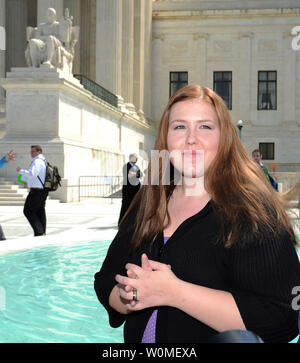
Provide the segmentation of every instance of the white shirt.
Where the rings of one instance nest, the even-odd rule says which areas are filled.
[[[46,162],[44,157],[41,153],[34,158],[28,170],[21,169],[18,173],[22,174],[22,179],[26,182],[28,187],[31,188],[38,188],[43,189],[43,185],[41,184],[45,182],[46,172]],[[38,175],[41,180],[41,182],[38,178]]]

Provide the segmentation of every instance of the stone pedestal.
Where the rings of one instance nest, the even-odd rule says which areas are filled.
[[[12,72],[7,73],[7,78],[2,81],[3,86],[7,91],[7,100],[6,104],[7,120],[6,138],[23,137],[21,138],[43,137],[47,138],[52,137],[59,137],[63,119],[61,118],[63,110],[61,106],[61,95],[62,87],[70,90],[75,87],[79,90],[83,88],[78,80],[71,76],[65,74],[59,70],[44,65],[39,68],[12,68]]]
[[[64,156],[65,143],[61,136],[66,136],[64,130],[68,127],[66,123],[68,119],[64,114],[66,105],[62,104],[63,95],[75,89],[79,92],[83,92],[83,88],[79,81],[72,76],[65,74],[59,70],[46,66],[42,66],[39,68],[12,68],[11,72],[7,73],[7,78],[1,79],[0,83],[6,91],[6,136],[1,140],[0,155],[4,155],[9,149],[13,149],[18,153],[17,161],[9,163],[1,171],[1,176],[13,179],[17,177],[16,166],[28,169],[31,162],[30,151],[30,146],[38,144],[42,146],[44,154],[49,162],[54,165],[57,165],[62,176],[65,177],[62,182],[63,188],[59,188],[58,192],[50,194],[55,198],[57,198],[64,202],[68,201],[68,190],[69,176],[65,174],[65,154]],[[75,115],[69,114],[70,120]],[[72,137],[72,130],[69,135]]]
[[[16,167],[28,168],[31,162],[30,151],[30,145],[41,145],[46,159],[52,164],[57,166],[63,179],[63,187],[50,195],[65,202],[78,200],[78,185],[80,176],[114,176],[121,175],[123,165],[129,154],[134,152],[138,153],[140,144],[152,145],[154,140],[154,130],[148,125],[142,123],[131,115],[120,110],[102,100],[83,88],[79,81],[72,76],[68,76],[55,68],[43,66],[39,68],[13,68],[6,78],[0,80],[0,85],[6,90],[7,98],[7,132],[0,145],[0,156],[13,148],[18,154],[17,161],[10,163],[0,170],[0,176],[8,177],[13,179],[17,177]]]

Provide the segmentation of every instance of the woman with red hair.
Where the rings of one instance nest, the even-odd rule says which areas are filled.
[[[154,150],[161,152],[167,150],[168,160],[162,160],[155,169],[153,161],[149,167],[149,184],[142,187],[122,221],[119,231],[111,245],[101,269],[95,276],[95,290],[100,301],[108,311],[111,327],[118,327],[125,321],[124,334],[125,342],[192,343],[209,341],[217,333],[235,329],[252,331],[267,342],[287,342],[297,336],[297,312],[292,309],[292,288],[300,285],[300,266],[296,251],[296,238],[285,210],[285,200],[272,189],[262,172],[249,157],[238,136],[225,103],[217,94],[208,88],[195,85],[182,88],[171,97],[162,117]],[[170,183],[165,183],[165,175],[170,172]]]

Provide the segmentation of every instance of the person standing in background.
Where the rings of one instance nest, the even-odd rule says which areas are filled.
[[[13,151],[15,150],[10,150],[5,156],[4,155],[0,161],[0,168],[1,168],[9,162],[11,161],[15,161],[16,159],[17,154]],[[0,224],[0,240],[6,240],[3,230]]]
[[[22,174],[22,177],[26,182],[30,191],[26,199],[23,212],[25,216],[28,220],[30,224],[34,231],[34,236],[41,236],[46,234],[46,218],[45,205],[48,194],[48,191],[44,190],[44,185],[46,174],[46,160],[43,155],[41,146],[37,145],[33,145],[31,148],[31,156],[33,160],[28,170],[21,169],[20,167],[16,168],[18,173]]]
[[[262,162],[262,154],[260,150],[258,149],[256,149],[252,151],[252,158],[255,163],[261,168],[265,175],[267,179],[275,190],[278,190],[278,186],[277,182],[269,173],[267,168]]]
[[[139,168],[136,164],[138,159],[136,154],[131,154],[129,157],[129,162],[123,166],[123,176],[122,199],[122,204],[118,224],[119,225],[121,221],[129,207],[132,201],[139,190],[141,185],[139,179],[141,178],[142,174]]]

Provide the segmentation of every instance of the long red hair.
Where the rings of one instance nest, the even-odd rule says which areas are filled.
[[[211,89],[197,85],[191,85],[178,90],[170,99],[165,109],[161,120],[155,145],[155,151],[167,150],[167,138],[169,123],[169,115],[171,107],[176,103],[190,99],[197,99],[206,101],[214,106],[219,119],[220,129],[220,141],[216,157],[206,172],[204,178],[205,187],[215,205],[218,209],[225,225],[225,219],[229,224],[230,228],[223,237],[226,246],[231,246],[247,236],[249,240],[257,233],[279,233],[283,228],[287,230],[292,240],[296,245],[296,239],[289,219],[285,211],[286,201],[279,193],[275,192],[260,169],[250,158],[238,136],[225,102]],[[159,185],[146,185],[142,187],[131,206],[127,214],[134,208],[138,208],[135,230],[133,236],[132,243],[133,251],[145,243],[153,243],[158,233],[164,229],[170,222],[167,207],[169,198],[176,187],[172,181],[169,185],[163,185],[162,176],[165,172],[162,168],[163,162],[159,169],[159,175],[160,181]],[[150,162],[148,173],[149,180],[152,171]],[[244,226],[248,226],[245,232]]]

